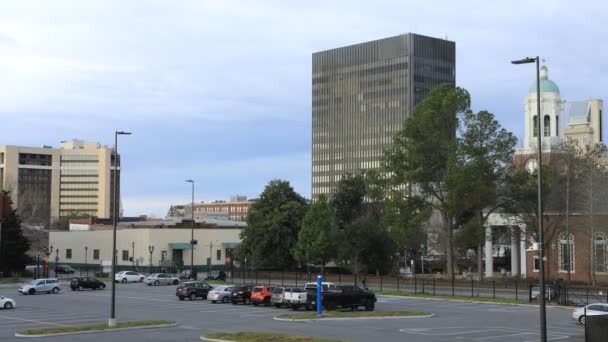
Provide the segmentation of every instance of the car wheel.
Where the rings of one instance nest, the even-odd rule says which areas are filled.
[[[228,303],[229,299],[228,297],[223,297],[222,299],[222,303]]]
[[[157,279],[154,283],[155,286],[159,286],[160,284],[160,283]]]
[[[34,295],[36,291],[34,290],[36,289],[30,289],[28,292],[29,295]]]
[[[144,277],[141,277],[139,280],[140,284],[141,283],[144,281]]]
[[[251,302],[250,298],[245,298],[244,300],[244,304],[247,305],[251,304]]]
[[[75,287],[71,287],[72,292],[73,291],[76,291],[78,289]]]
[[[78,291],[82,291],[83,289],[82,285],[81,287],[80,285],[78,288]]]
[[[232,301],[232,305],[236,305],[238,303],[236,301]]]
[[[375,307],[375,303],[373,301],[369,301],[367,302],[366,302],[365,306],[365,310],[368,311],[374,311]]]
[[[579,318],[579,323],[583,324],[581,325],[586,325],[586,316],[582,316],[580,317]]]
[[[13,306],[11,302],[6,302],[4,305],[4,309],[12,309]]]
[[[194,293],[192,293],[189,298],[190,298],[191,302],[192,301],[196,300],[196,294]]]
[[[217,301],[213,300],[210,302],[213,304],[217,303]]]
[[[184,296],[180,296],[178,297],[180,301],[182,301],[186,298]]]
[[[54,294],[60,293],[59,292],[59,288],[55,287],[56,288],[53,288],[51,292]]]
[[[282,306],[280,304],[276,303],[274,304],[276,308],[280,308]]]
[[[127,279],[125,278],[123,278],[121,282],[123,283],[127,283]]]
[[[270,306],[271,302],[270,304],[270,299],[268,298],[267,297],[264,301],[264,306],[266,307]]]
[[[178,280],[174,280],[173,283],[173,285],[178,285],[179,283],[179,281]]]
[[[252,302],[253,306],[256,306],[257,307],[259,303],[257,302]]]

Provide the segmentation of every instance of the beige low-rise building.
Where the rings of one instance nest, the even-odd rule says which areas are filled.
[[[189,269],[191,264],[192,246],[190,242],[192,229],[190,221],[171,226],[157,223],[153,225],[124,224],[117,229],[117,266],[129,266],[145,270],[149,267],[166,267],[174,270]],[[49,231],[49,250],[52,246],[50,260],[51,264],[65,264],[80,267],[87,265],[100,267],[111,265],[112,235],[113,231],[111,225],[92,225],[72,224],[69,231]],[[239,224],[221,225],[197,222],[194,229],[194,265],[197,270],[207,270],[210,265],[214,269],[222,268],[232,263],[232,252],[240,242],[240,234],[244,227]]]

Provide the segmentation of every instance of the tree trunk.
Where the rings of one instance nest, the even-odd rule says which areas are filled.
[[[483,245],[484,244],[480,243],[477,248],[477,260],[478,274],[478,278],[480,281],[483,280],[484,271],[483,268],[483,259],[482,255],[483,251]]]

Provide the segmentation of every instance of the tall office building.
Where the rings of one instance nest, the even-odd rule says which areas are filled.
[[[61,217],[80,216],[84,215],[102,218],[111,218],[113,202],[113,172],[114,160],[113,149],[95,142],[75,140],[62,142],[60,148],[42,147],[0,146],[0,189],[10,191],[11,199],[27,223],[45,225]],[[119,172],[116,176],[120,177],[120,155],[118,159]]]
[[[397,36],[315,53],[312,57],[312,192],[313,199],[322,194],[331,195],[336,184],[344,174],[377,168],[383,151],[391,145],[393,135],[401,129],[406,118],[411,114],[413,109],[429,92],[435,86],[445,83],[455,85],[455,42],[410,33]]]

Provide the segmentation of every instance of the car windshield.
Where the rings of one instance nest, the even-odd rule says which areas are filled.
[[[262,292],[262,288],[257,288],[257,287],[253,289],[253,292]]]
[[[33,280],[27,283],[25,284],[32,285],[37,285],[40,280]]]
[[[273,294],[282,294],[283,292],[283,288],[274,288],[272,291]]]

